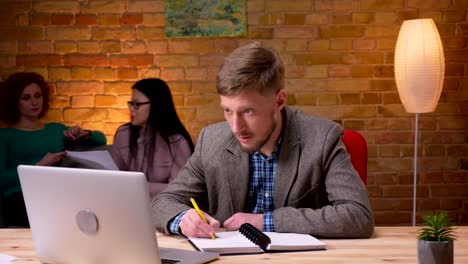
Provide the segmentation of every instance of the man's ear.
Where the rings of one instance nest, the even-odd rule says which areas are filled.
[[[286,91],[284,89],[280,89],[282,90],[277,91],[276,99],[276,103],[279,110],[282,110],[286,103],[287,95]]]

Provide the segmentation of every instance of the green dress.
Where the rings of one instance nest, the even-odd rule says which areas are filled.
[[[8,196],[21,190],[17,169],[20,164],[28,165],[33,165],[40,161],[47,153],[54,153],[64,151],[65,145],[67,141],[64,136],[64,131],[70,128],[60,123],[48,123],[43,129],[34,131],[28,131],[11,128],[0,128],[0,199]],[[106,144],[106,138],[100,131],[92,131],[90,136],[85,140],[87,145],[92,146],[97,146]]]

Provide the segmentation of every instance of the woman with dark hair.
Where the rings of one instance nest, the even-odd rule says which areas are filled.
[[[84,130],[78,126],[68,127],[59,123],[44,123],[40,120],[46,113],[49,108],[49,86],[41,75],[31,72],[22,72],[13,74],[1,84],[0,120],[6,124],[5,128],[0,128],[0,201],[3,205],[3,211],[5,226],[29,226],[23,199],[17,169],[19,164],[49,166],[58,165],[64,156],[65,145],[74,142],[79,142],[91,146],[106,145],[106,138],[101,132]]]
[[[176,177],[180,169],[186,162],[193,152],[194,146],[189,134],[181,122],[176,112],[170,90],[165,81],[155,78],[141,79],[133,85],[131,99],[128,103],[131,114],[131,122],[119,127],[115,135],[113,144],[110,151],[113,158],[120,170],[131,171],[139,171],[145,173],[149,186],[149,191],[151,198],[166,188],[167,184]]]

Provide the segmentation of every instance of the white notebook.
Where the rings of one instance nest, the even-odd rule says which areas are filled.
[[[85,168],[94,169],[117,170],[119,170],[117,166],[112,158],[110,154],[106,149],[101,151],[66,151],[66,155],[71,159],[76,162],[80,163],[81,166]]]
[[[251,234],[253,233],[242,229],[238,231],[228,232],[222,232],[216,233],[216,239],[214,240],[210,238],[201,238],[189,237],[189,240],[198,250],[206,252],[214,252],[222,254],[238,254],[261,253],[269,251],[292,251],[315,250],[326,249],[326,244],[312,236],[307,234],[287,233],[265,232],[261,232],[256,229],[262,235],[266,235],[269,239],[271,243],[266,243],[258,242],[256,245],[255,240],[259,234]],[[251,237],[252,241],[247,237]]]

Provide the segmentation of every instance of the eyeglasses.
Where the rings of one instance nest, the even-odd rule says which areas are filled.
[[[127,103],[129,108],[132,109],[132,108],[134,109],[138,109],[141,105],[150,104],[150,102],[149,101],[145,102],[144,102],[128,101]]]

